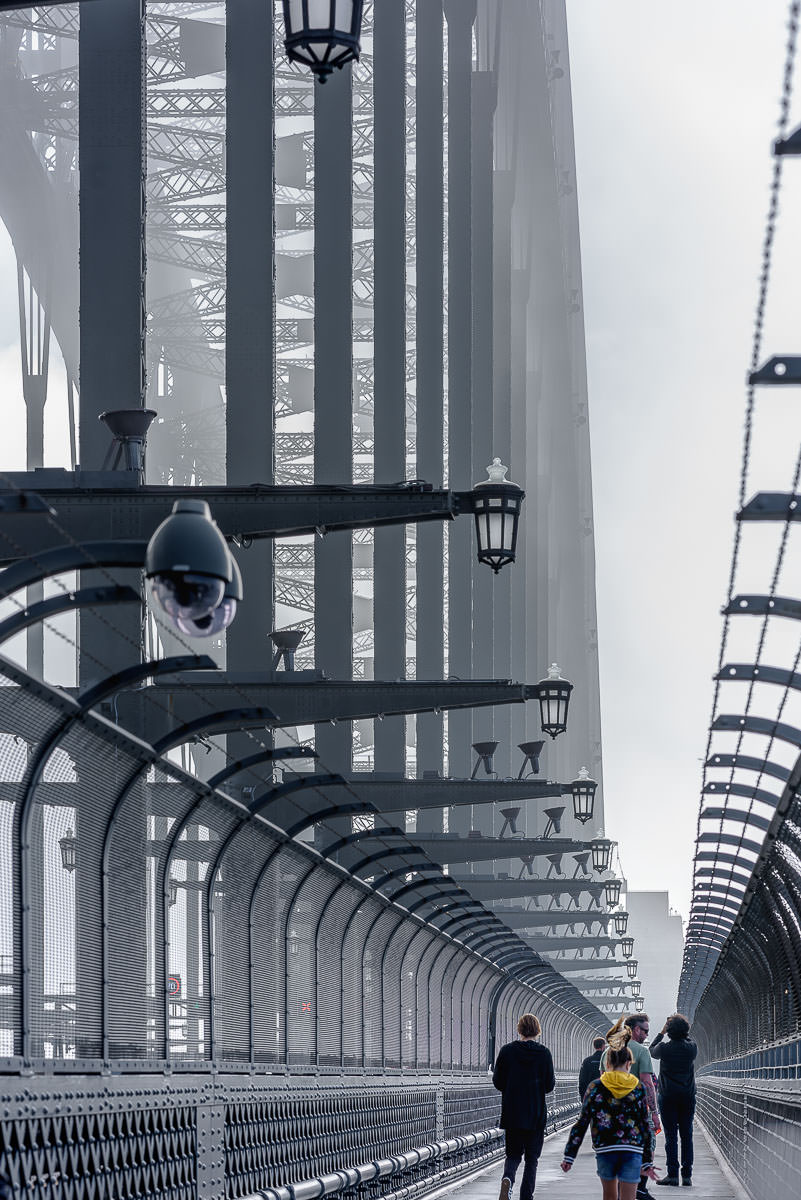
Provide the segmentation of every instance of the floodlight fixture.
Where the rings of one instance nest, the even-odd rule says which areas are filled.
[[[518,831],[516,824],[516,820],[520,813],[521,809],[518,805],[517,807],[511,807],[499,810],[501,814],[504,818],[504,822],[498,835],[500,839],[503,837],[507,829],[511,835],[516,835]]]
[[[518,744],[518,748],[524,753],[524,759],[518,774],[518,781],[531,774],[538,774],[540,769],[539,758],[544,747],[544,741],[531,741]],[[527,767],[530,768],[527,772]]]
[[[489,775],[495,774],[493,767],[493,757],[499,743],[496,741],[484,741],[473,743],[472,747],[477,756],[476,762],[471,775],[471,779],[475,779],[479,769],[483,765],[485,773]]]
[[[561,831],[561,820],[564,813],[564,805],[543,810],[544,814],[548,819],[547,823],[543,832],[543,838],[547,838],[554,833],[559,834]]]
[[[273,630],[269,635],[275,649],[272,665],[273,670],[279,670],[282,659],[285,671],[294,671],[294,656],[307,631],[300,629],[284,629],[282,630]]]

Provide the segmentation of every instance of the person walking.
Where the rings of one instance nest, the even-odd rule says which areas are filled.
[[[640,1177],[657,1178],[653,1162],[655,1139],[643,1085],[632,1072],[633,1054],[630,1048],[631,1030],[625,1027],[608,1038],[609,1045],[605,1055],[606,1068],[598,1080],[590,1082],[583,1098],[580,1116],[570,1131],[561,1166],[564,1173],[571,1170],[586,1131],[589,1125],[604,1200],[635,1200]]]
[[[689,1037],[690,1023],[684,1015],[676,1013],[668,1018],[663,1028],[651,1045],[651,1055],[661,1063],[658,1081],[660,1111],[665,1132],[666,1174],[659,1182],[659,1186],[679,1186],[679,1163],[678,1142],[681,1138],[681,1185],[692,1186],[693,1155],[693,1123],[696,1099],[696,1088],[694,1064],[697,1054],[697,1044]],[[667,1033],[668,1041],[662,1040]]]
[[[582,1099],[590,1082],[600,1077],[601,1071],[600,1062],[602,1054],[606,1046],[606,1040],[602,1037],[596,1037],[593,1042],[593,1053],[585,1058],[581,1065],[578,1085],[580,1098]]]
[[[644,1043],[650,1031],[650,1021],[647,1013],[636,1013],[629,1016],[622,1015],[606,1036],[609,1043],[624,1028],[630,1029],[630,1040],[628,1045],[633,1057],[631,1072],[642,1083],[655,1135],[661,1132],[661,1127],[656,1092],[656,1077],[650,1053]],[[643,1174],[636,1194],[637,1200],[653,1200],[653,1194],[647,1189],[647,1177]],[[606,1053],[601,1056],[601,1071],[606,1070]]]
[[[552,1057],[549,1049],[537,1041],[541,1032],[540,1022],[532,1013],[525,1013],[516,1024],[519,1040],[503,1045],[497,1057],[492,1078],[494,1087],[502,1093],[500,1127],[504,1129],[506,1153],[499,1200],[509,1200],[518,1167],[524,1157],[525,1164],[520,1186],[519,1200],[531,1200],[535,1186],[537,1165],[543,1146],[547,1114],[545,1098],[556,1087]]]

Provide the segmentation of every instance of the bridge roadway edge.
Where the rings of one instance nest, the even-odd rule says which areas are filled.
[[[563,1175],[560,1166],[568,1125],[547,1136],[539,1164],[535,1195],[553,1196],[563,1200],[590,1200],[594,1195],[600,1198],[600,1188],[595,1169],[595,1162],[587,1135],[573,1170],[568,1175]],[[678,1195],[702,1197],[706,1200],[753,1200],[723,1161],[717,1148],[701,1122],[695,1120],[695,1155],[694,1185],[692,1190],[678,1189]],[[500,1184],[502,1159],[500,1155],[496,1161],[476,1172],[468,1178],[426,1194],[424,1200],[438,1200],[446,1196],[453,1200],[497,1200]],[[657,1170],[664,1176],[664,1135],[657,1138]],[[648,1187],[655,1197],[674,1195],[672,1189],[657,1189],[652,1183]],[[512,1194],[512,1200],[518,1200],[522,1163]]]

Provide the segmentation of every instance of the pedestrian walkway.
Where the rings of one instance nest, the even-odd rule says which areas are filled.
[[[601,1190],[595,1168],[595,1156],[591,1149],[588,1133],[573,1169],[566,1175],[561,1171],[560,1164],[567,1135],[566,1130],[547,1140],[539,1164],[535,1196],[551,1197],[558,1200],[600,1200]],[[661,1188],[650,1182],[649,1187],[655,1197],[693,1196],[707,1200],[746,1200],[746,1193],[730,1183],[721,1170],[701,1130],[695,1125],[695,1158],[693,1190]],[[497,1200],[501,1176],[502,1160],[479,1176],[448,1193],[448,1200]],[[664,1140],[661,1135],[658,1139],[656,1162],[660,1176],[664,1175]],[[522,1168],[521,1163],[512,1200],[517,1200]]]

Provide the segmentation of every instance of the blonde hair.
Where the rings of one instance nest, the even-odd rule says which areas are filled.
[[[624,1014],[607,1033],[608,1048],[606,1062],[608,1070],[623,1070],[628,1063],[633,1062],[633,1056],[628,1044],[631,1038],[631,1028],[626,1023],[626,1018]]]
[[[525,1013],[519,1019],[517,1025],[517,1032],[521,1037],[526,1038],[539,1037],[541,1032],[541,1026],[537,1017],[530,1013]]]

